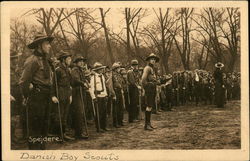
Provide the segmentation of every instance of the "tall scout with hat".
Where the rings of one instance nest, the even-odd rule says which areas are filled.
[[[144,129],[147,130],[152,130],[154,129],[151,124],[151,112],[154,105],[155,107],[156,89],[156,84],[157,82],[155,72],[153,69],[156,62],[159,62],[159,59],[155,54],[151,53],[146,59],[147,62],[148,60],[148,63],[146,67],[144,69],[142,77],[142,83],[143,87],[145,90],[146,103],[145,118],[145,124]]]
[[[217,107],[222,108],[224,107],[224,103],[225,99],[224,95],[225,89],[223,78],[222,68],[225,67],[223,66],[225,65],[220,62],[219,62],[215,64],[215,68],[216,68],[214,72],[214,76],[213,74],[215,81],[215,102],[217,106]]]
[[[128,117],[129,123],[131,123],[138,119],[137,118],[139,110],[138,108],[139,100],[139,91],[141,87],[140,88],[138,76],[139,75],[138,68],[138,61],[136,60],[132,60],[131,63],[131,67],[129,71],[128,72],[127,76],[128,82],[129,100],[130,102],[128,110]]]
[[[86,139],[88,138],[88,134],[86,118],[85,112],[84,102],[86,102],[86,100],[83,100],[83,91],[88,89],[88,86],[87,81],[84,74],[84,68],[86,65],[85,63],[87,59],[82,57],[83,56],[78,56],[74,59],[74,63],[77,65],[72,69],[71,75],[72,77],[72,102],[73,122],[73,127],[75,131],[75,137],[78,139]]]
[[[28,45],[29,48],[34,50],[32,55],[27,59],[24,65],[24,70],[20,79],[20,87],[24,98],[24,102],[28,102],[28,116],[27,120],[29,140],[28,141],[29,145],[29,149],[33,149],[37,150],[41,149],[45,149],[45,142],[33,142],[30,140],[48,136],[47,135],[48,129],[48,121],[49,103],[51,99],[52,75],[52,67],[49,63],[48,56],[51,46],[50,44],[53,39],[53,37],[46,36],[38,33],[32,43]],[[31,83],[33,86],[32,90],[28,89]]]
[[[93,99],[93,103],[95,108],[94,112],[96,124],[97,132],[101,132],[108,131],[107,126],[107,91],[105,82],[105,78],[103,74],[105,66],[98,62],[97,61],[94,65],[93,72],[90,79],[90,87],[89,91],[92,99]]]
[[[67,124],[68,120],[69,108],[72,101],[71,75],[70,73],[69,66],[71,63],[71,54],[67,52],[63,51],[61,51],[57,59],[60,61],[59,66],[56,68],[55,73],[54,80],[54,84],[52,92],[52,101],[55,103],[59,104],[60,112],[60,116],[59,116],[61,120],[60,124],[62,125],[62,129],[63,135],[64,140],[72,140],[74,139],[69,136],[67,136],[66,131]]]

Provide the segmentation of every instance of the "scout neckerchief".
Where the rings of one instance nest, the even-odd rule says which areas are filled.
[[[49,78],[50,74],[50,69],[49,65],[48,60],[46,57],[45,53],[40,53],[39,51],[35,50],[34,53],[34,55],[38,56],[42,58],[43,68],[44,66],[44,76],[46,79]]]

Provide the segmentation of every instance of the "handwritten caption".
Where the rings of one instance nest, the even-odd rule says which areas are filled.
[[[95,154],[90,152],[86,152],[82,154],[77,155],[73,155],[69,153],[65,153],[55,154],[53,152],[50,154],[31,154],[28,152],[22,152],[20,156],[20,159],[23,160],[57,160],[70,161],[87,160],[107,160],[114,161],[119,160],[119,156],[117,154],[111,153],[104,154],[100,155]]]

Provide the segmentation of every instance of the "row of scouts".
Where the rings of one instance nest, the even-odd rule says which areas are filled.
[[[45,141],[35,142],[34,139],[47,137],[50,132],[58,127],[62,141],[68,141],[76,139],[88,139],[89,135],[88,126],[88,120],[93,116],[97,132],[101,132],[110,131],[107,127],[107,117],[112,115],[113,127],[118,128],[124,125],[124,110],[128,110],[128,122],[130,123],[138,121],[141,114],[141,109],[137,106],[141,103],[140,98],[143,88],[146,106],[145,111],[145,130],[153,130],[151,123],[151,113],[152,109],[155,104],[157,79],[154,70],[154,64],[160,60],[155,54],[150,54],[147,58],[148,64],[144,69],[143,73],[139,71],[137,59],[131,62],[131,68],[127,71],[123,68],[119,62],[114,63],[111,68],[105,66],[98,62],[93,65],[92,69],[88,68],[86,59],[81,56],[77,56],[73,61],[75,67],[71,68],[72,60],[70,52],[60,51],[58,58],[59,63],[48,58],[48,55],[54,38],[38,34],[32,43],[28,45],[28,48],[33,49],[33,54],[26,59],[22,73],[19,80],[15,69],[17,55],[11,56],[13,71],[11,73],[11,95],[12,111],[20,114],[23,119],[24,137],[28,139],[28,145],[29,149],[46,149]],[[15,125],[12,125],[11,131],[12,141],[15,141]],[[68,135],[67,131],[68,127],[73,128],[74,136]],[[56,116],[52,117],[54,112]]]
[[[205,103],[215,104],[219,107],[223,107],[227,99],[240,99],[240,73],[223,73],[223,64],[217,62],[215,66],[216,70],[213,74],[207,71],[202,70],[186,71],[179,71],[172,74],[161,76],[157,73],[155,65],[160,59],[153,53],[146,58],[147,64],[146,68],[139,68],[139,64],[137,60],[132,60],[129,68],[125,69],[120,62],[115,62],[111,67],[105,66],[98,62],[94,63],[91,68],[87,65],[89,61],[81,56],[76,56],[73,61],[74,66],[72,66],[72,56],[69,52],[61,51],[58,55],[57,60],[53,60],[47,58],[51,47],[50,44],[53,38],[39,34],[32,43],[27,46],[35,51],[26,61],[22,72],[19,76],[20,70],[17,66],[17,61],[18,55],[11,56],[11,112],[12,116],[20,115],[24,134],[23,137],[28,140],[29,149],[46,149],[45,142],[31,142],[32,138],[46,137],[51,133],[59,135],[63,142],[78,139],[88,139],[89,135],[88,127],[93,120],[97,132],[104,132],[109,131],[107,123],[107,119],[112,118],[112,127],[117,128],[124,126],[124,112],[128,111],[128,123],[139,122],[142,118],[142,111],[144,111],[145,124],[143,129],[152,131],[154,128],[151,124],[151,113],[156,114],[162,110],[171,110],[172,106],[184,105],[190,102],[194,102],[197,105],[203,101]],[[18,142],[15,138],[16,121],[13,119],[11,125],[11,138],[12,142]]]
[[[197,105],[203,102],[205,104],[215,104],[219,106],[217,107],[222,107],[227,101],[240,99],[240,73],[232,72],[234,73],[224,73],[223,70],[224,64],[219,62],[215,64],[215,72],[212,74],[211,72],[203,70],[199,70],[197,69],[193,71],[181,71],[173,72],[173,76],[172,74],[165,75],[160,78],[161,85],[158,86],[158,96],[157,98],[159,106],[166,110],[171,110],[172,105],[173,106],[185,105],[188,103],[193,103]],[[222,104],[218,103],[220,102],[225,102]],[[223,95],[223,97],[219,96]]]

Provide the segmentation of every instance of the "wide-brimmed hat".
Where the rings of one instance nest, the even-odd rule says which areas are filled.
[[[80,61],[86,61],[87,59],[82,56],[79,56],[75,57],[75,58],[73,62],[76,63]]]
[[[90,70],[85,70],[84,73],[85,76],[87,77],[93,74]]]
[[[97,70],[106,68],[107,67],[103,65],[99,62],[96,62],[93,66],[93,71],[96,71]]]
[[[142,71],[145,69],[143,67],[138,67],[140,68],[137,70]]]
[[[59,52],[57,59],[59,60],[67,57],[71,57],[73,55],[67,52],[62,50],[61,52],[60,50],[60,54]]]
[[[33,41],[33,42],[28,45],[28,48],[33,49],[35,49],[39,43],[43,42],[44,41],[49,41],[49,42],[53,41],[54,37],[43,35],[42,33],[38,33],[35,37]]]
[[[168,80],[172,78],[172,75],[171,74],[167,74],[165,77],[167,81]]]
[[[121,74],[124,75],[122,74],[127,74],[127,73],[125,68],[121,68],[120,71]]]
[[[224,67],[224,64],[220,62],[216,63],[215,66],[216,68],[220,68]]]
[[[157,56],[153,53],[151,53],[146,59],[147,62],[149,59],[154,58],[156,59],[156,62],[159,62],[159,57]]]
[[[116,64],[115,62],[112,66],[112,70],[114,70],[121,67],[121,65],[120,64],[116,62]]]
[[[138,60],[135,59],[131,61],[131,65],[138,65],[138,63],[139,65]]]
[[[22,53],[18,53],[14,51],[13,50],[10,54],[10,59],[17,59],[20,55],[21,57]]]

